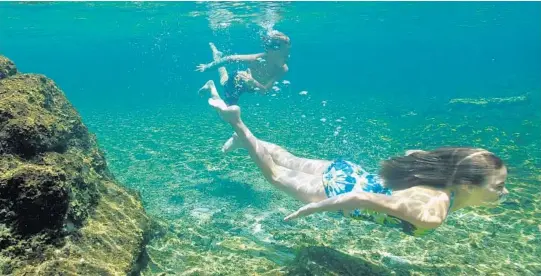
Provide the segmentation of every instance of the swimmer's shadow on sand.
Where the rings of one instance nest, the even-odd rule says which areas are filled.
[[[250,206],[255,208],[262,209],[267,208],[272,198],[267,191],[259,191],[253,188],[253,185],[247,182],[242,182],[232,181],[231,179],[223,178],[219,173],[213,173],[209,176],[214,180],[212,182],[198,185],[194,188],[199,192],[214,197],[227,199],[227,201],[233,203],[236,207],[241,208]]]
[[[285,274],[290,276],[305,275],[349,275],[353,276],[362,275],[410,275],[408,270],[416,271],[416,268],[410,266],[393,270],[371,263],[361,258],[349,255],[328,247],[318,246],[311,246],[300,249],[294,261],[287,266],[284,270]]]

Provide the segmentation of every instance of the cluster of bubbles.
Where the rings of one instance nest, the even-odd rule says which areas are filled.
[[[342,125],[338,125],[344,122],[345,118],[346,117],[342,116],[334,120],[334,125],[327,118],[323,117],[319,119],[320,122],[334,127],[333,134],[334,138],[335,137],[339,136],[342,130]],[[281,92],[283,88],[289,88],[291,83],[289,80],[284,80],[280,82],[275,82],[271,88],[273,93],[269,96],[276,97],[280,91]],[[299,92],[298,91],[298,95],[304,98],[310,99],[308,90],[303,90]],[[328,101],[322,99],[321,103],[321,107],[324,108],[328,105]],[[301,118],[305,119],[307,116],[302,113]],[[348,143],[345,139],[341,143]]]

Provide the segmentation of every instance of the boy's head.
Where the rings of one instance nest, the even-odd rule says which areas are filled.
[[[266,37],[264,39],[264,44],[265,50],[269,52],[272,51],[280,51],[289,52],[289,49],[291,45],[290,40],[290,38],[283,33],[275,30],[273,30],[268,32]]]

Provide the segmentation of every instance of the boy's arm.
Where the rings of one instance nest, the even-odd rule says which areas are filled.
[[[264,54],[258,54],[238,55],[234,55],[226,56],[224,57],[207,64],[202,64],[198,66],[196,70],[199,71],[203,72],[209,70],[219,67],[220,67],[226,64],[236,62],[251,62],[255,61],[263,55]]]
[[[273,86],[274,82],[275,82],[280,79],[287,73],[288,69],[287,65],[284,65],[283,69],[280,73],[276,75],[272,78],[264,85],[252,78],[253,79],[252,84],[255,87],[259,89],[258,93],[265,95],[269,89]]]

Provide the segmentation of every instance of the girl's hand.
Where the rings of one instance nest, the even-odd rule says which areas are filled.
[[[318,212],[318,203],[310,203],[300,208],[300,209],[286,217],[285,218],[284,220],[287,221],[302,217],[304,217],[312,214]]]
[[[359,207],[362,207],[361,204],[365,199],[364,192],[357,192],[353,193],[349,193],[341,194],[337,196],[325,199],[321,201],[308,204],[304,206],[295,212],[291,214],[285,218],[286,221],[310,215],[314,213],[328,211],[333,211],[344,210],[343,213],[348,216],[352,209],[355,209]]]

